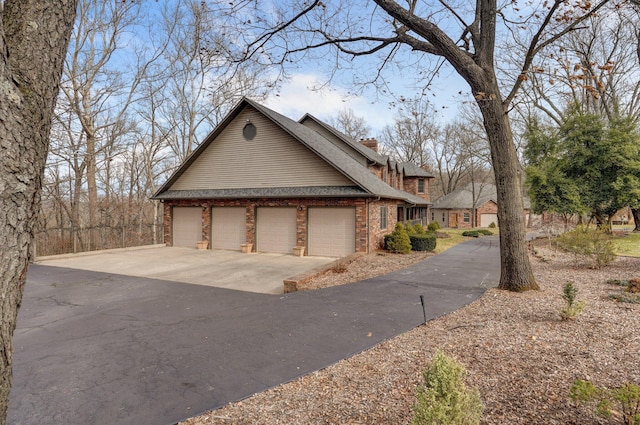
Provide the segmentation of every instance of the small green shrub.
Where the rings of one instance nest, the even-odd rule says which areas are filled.
[[[631,294],[633,293],[621,292],[623,293],[611,294],[607,297],[611,300],[623,303],[636,304],[640,304],[640,294]]]
[[[423,225],[419,223],[413,225],[416,234],[422,235],[427,233],[427,232]]]
[[[484,407],[480,398],[478,390],[474,388],[467,388],[463,381],[465,373],[464,366],[439,350],[435,354],[432,362],[428,369],[423,372],[424,383],[418,387],[417,396],[417,401],[414,407],[413,425],[479,425]]]
[[[405,229],[409,235],[416,234],[417,232],[414,226],[408,221],[406,221],[404,225]]]
[[[386,249],[392,252],[397,253],[409,253],[411,250],[411,242],[405,228],[401,223],[397,223],[393,232],[385,238],[386,242]]]
[[[585,305],[585,301],[576,301],[578,290],[575,286],[573,282],[567,282],[563,288],[563,298],[566,302],[566,306],[560,311],[560,315],[563,320],[572,320],[584,310]]]
[[[610,389],[603,387],[598,387],[589,381],[581,380],[576,380],[573,384],[570,390],[570,396],[574,402],[579,402],[593,404],[598,415],[605,418],[610,418],[615,410],[620,421],[624,425],[640,425],[640,386],[631,383],[627,383],[618,388]],[[619,409],[614,409],[613,405],[617,405]]]
[[[432,234],[413,234],[409,236],[411,244],[411,249],[414,251],[433,251],[436,246],[436,236]]]
[[[477,232],[481,234],[486,236],[490,236],[494,234],[494,233],[489,230],[485,229],[478,229]]]
[[[427,228],[428,230],[433,232],[439,230],[440,228],[440,226],[438,222],[436,221],[432,221],[428,224]]]
[[[627,287],[629,284],[629,280],[623,279],[609,279],[604,283],[612,285],[619,286]]]
[[[480,233],[476,230],[470,230],[462,232],[462,236],[478,238],[480,235]]]
[[[577,258],[586,258],[591,260],[592,267],[598,269],[603,267],[612,262],[615,258],[614,244],[609,234],[602,230],[598,229],[593,229],[586,226],[579,226],[574,229],[563,234],[557,239],[558,246],[565,251],[574,254]]]
[[[495,222],[491,222],[488,227],[491,228],[497,228],[497,226]]]

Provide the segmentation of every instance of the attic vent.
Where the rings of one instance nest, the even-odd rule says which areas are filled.
[[[242,133],[245,140],[253,140],[257,134],[257,130],[255,126],[250,122],[244,126]]]

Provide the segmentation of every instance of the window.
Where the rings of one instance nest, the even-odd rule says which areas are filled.
[[[468,223],[470,222],[470,213],[468,212],[464,212],[463,218],[463,222]]]
[[[425,179],[421,178],[419,179],[418,180],[418,193],[424,193],[425,191]]]
[[[432,211],[431,214],[431,221],[435,221],[435,212]]]
[[[445,212],[443,212],[442,215],[442,221],[444,224],[445,220]]]
[[[244,127],[242,131],[243,136],[245,140],[249,141],[254,139],[257,133],[257,129],[256,129],[255,125],[250,122],[248,122]]]
[[[385,206],[381,206],[380,209],[380,229],[387,229],[387,207]]]

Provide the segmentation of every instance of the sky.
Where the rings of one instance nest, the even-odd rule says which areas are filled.
[[[322,120],[327,121],[336,116],[342,109],[352,109],[355,114],[364,117],[372,132],[368,137],[379,137],[384,127],[393,124],[394,119],[397,115],[397,110],[390,106],[391,98],[387,98],[379,93],[367,93],[359,95],[351,94],[346,86],[333,85],[319,90],[313,88],[318,86],[324,77],[311,71],[292,74],[290,78],[277,93],[270,96],[264,103],[268,107],[292,119],[297,120],[307,112]],[[445,123],[454,118],[457,110],[462,101],[462,97],[457,93],[469,91],[465,82],[455,76],[446,76],[435,85],[428,99],[432,102],[441,122]],[[399,90],[405,97],[410,98],[415,94],[415,88],[399,86]]]

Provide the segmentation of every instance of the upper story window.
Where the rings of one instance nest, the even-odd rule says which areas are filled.
[[[419,179],[418,180],[418,188],[417,192],[420,193],[425,193],[425,179],[421,178]]]

